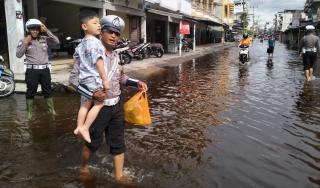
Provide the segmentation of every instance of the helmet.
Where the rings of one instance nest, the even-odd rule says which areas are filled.
[[[306,28],[306,30],[315,30],[315,27],[312,25],[307,25]]]
[[[116,32],[120,34],[122,33],[125,27],[125,23],[124,21],[121,17],[114,15],[109,15],[102,17],[100,20],[101,30],[106,29]]]
[[[39,30],[42,24],[41,21],[40,21],[37,19],[29,19],[26,23],[25,28],[26,26],[26,31],[29,32],[29,29],[32,28],[39,28]]]
[[[248,34],[246,33],[244,33],[243,36],[243,38],[248,38]]]

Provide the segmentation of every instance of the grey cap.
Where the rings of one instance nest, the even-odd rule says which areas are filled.
[[[123,19],[121,17],[114,15],[109,15],[102,17],[100,20],[101,29],[107,29],[116,32],[120,34],[122,33],[125,27],[125,23]]]

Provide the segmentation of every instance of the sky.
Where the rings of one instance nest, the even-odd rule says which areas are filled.
[[[296,9],[303,10],[306,0],[248,0],[250,5],[248,6],[253,7],[255,7],[254,11],[255,13],[255,20],[259,19],[259,23],[265,25],[263,24],[267,21],[271,23],[274,17],[275,13],[285,10],[292,9]],[[249,14],[253,14],[253,10],[251,7],[250,10]],[[241,8],[237,6],[235,11],[237,11]],[[250,18],[252,19],[252,15]],[[238,0],[233,0],[236,1]]]

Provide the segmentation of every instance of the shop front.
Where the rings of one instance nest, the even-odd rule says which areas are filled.
[[[5,60],[6,66],[8,66],[8,60],[9,56],[8,51],[8,46],[7,33],[6,20],[4,4],[4,0],[0,0],[0,54]]]

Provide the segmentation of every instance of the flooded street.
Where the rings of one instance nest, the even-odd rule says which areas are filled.
[[[165,71],[147,78],[150,110],[153,123],[151,127],[136,127],[128,126],[126,130],[126,140],[127,148],[125,166],[125,172],[139,182],[139,187],[182,187],[186,188],[239,187],[247,188],[266,187],[307,187],[320,187],[320,78],[305,84],[302,70],[303,66],[297,52],[288,50],[281,44],[276,43],[273,65],[267,65],[266,40],[263,44],[256,41],[250,51],[251,61],[246,66],[239,66],[237,46],[176,66],[163,67]],[[54,119],[47,114],[44,100],[36,100],[35,120],[29,124],[26,119],[25,95],[16,94],[8,98],[0,99],[0,151],[0,187],[64,187],[68,188],[79,187],[106,187],[114,185],[112,174],[112,160],[104,144],[91,159],[90,168],[95,176],[94,181],[85,183],[78,180],[78,172],[80,163],[81,141],[76,138],[72,132],[76,125],[76,116],[79,106],[79,96],[71,94],[56,94],[54,98],[58,116]],[[134,89],[125,89],[125,98],[134,93]]]

